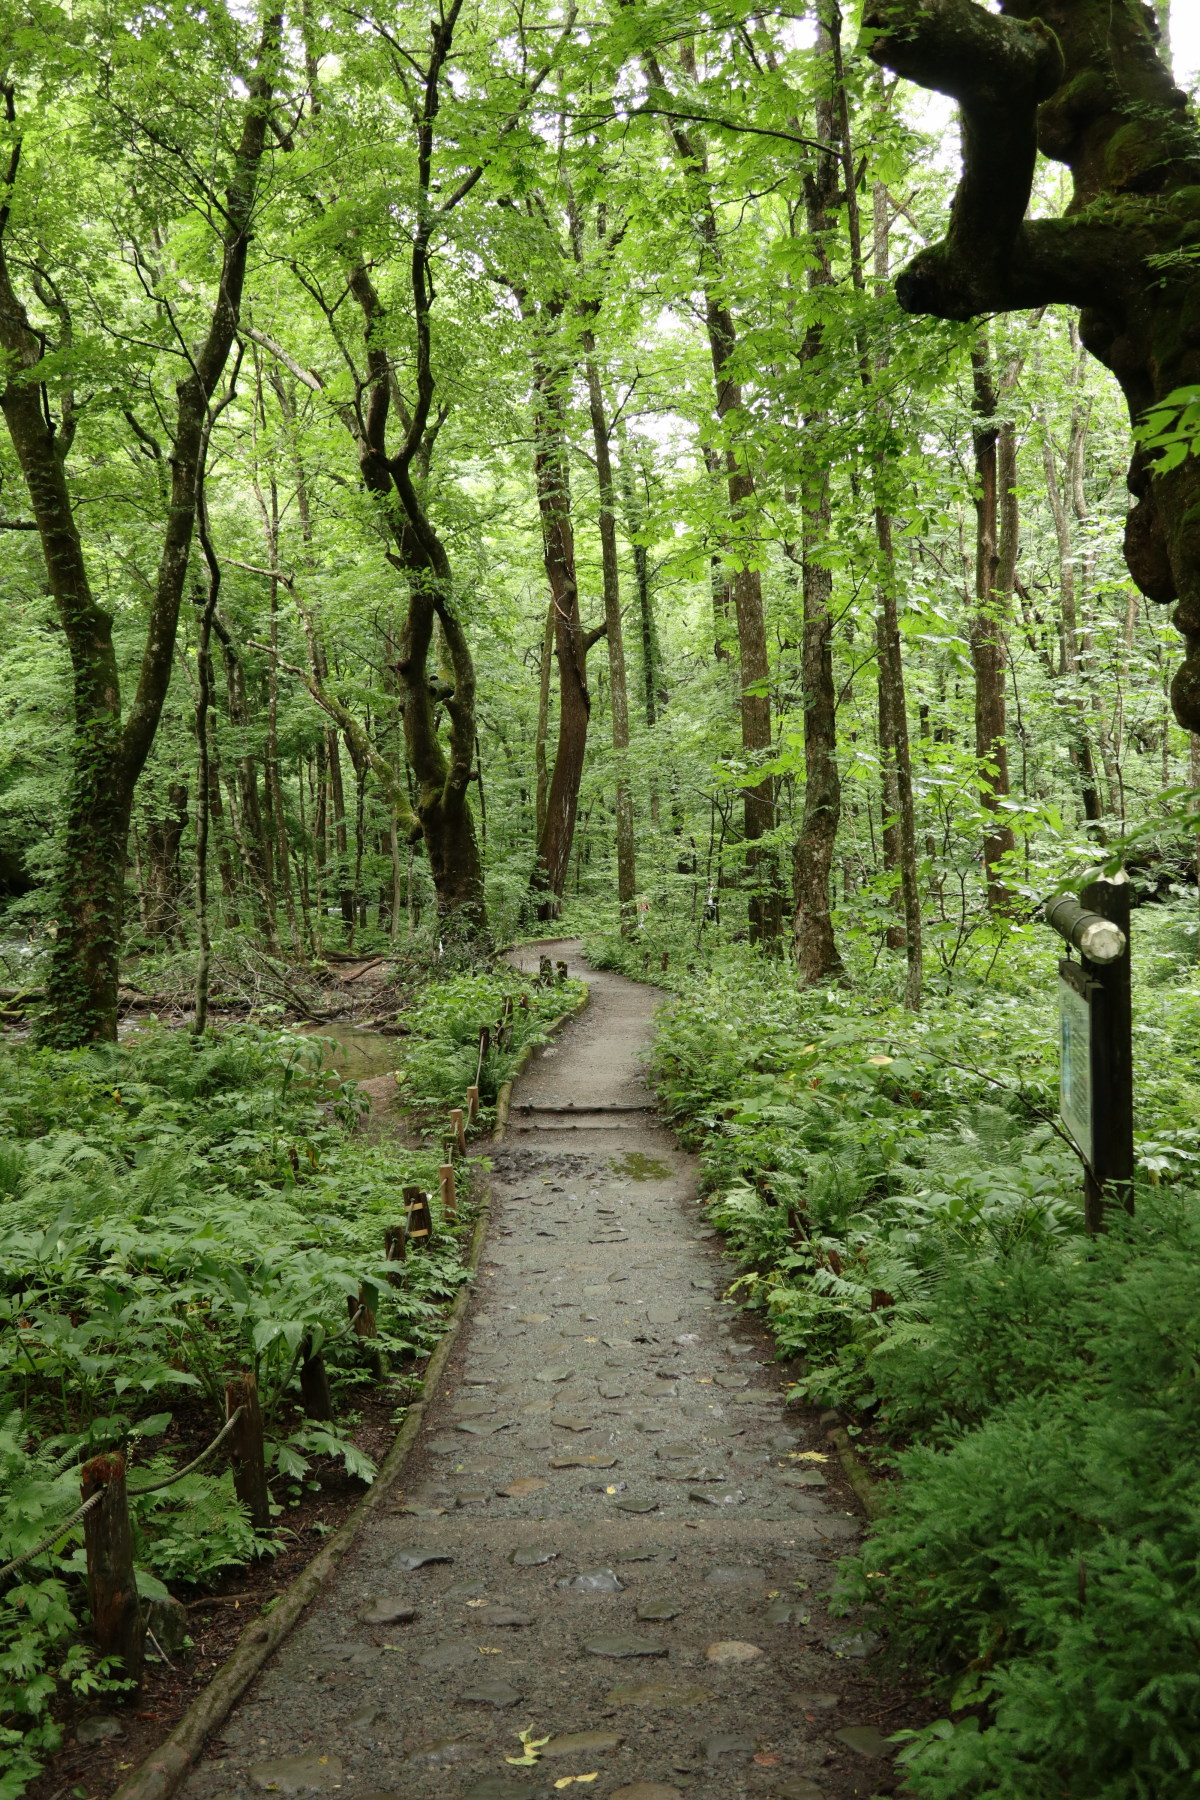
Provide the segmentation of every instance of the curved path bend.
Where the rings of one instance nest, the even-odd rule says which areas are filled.
[[[400,1489],[236,1711],[182,1790],[186,1800],[248,1800],[262,1792],[343,1794],[347,1800],[673,1800],[840,1800],[892,1791],[894,1772],[874,1725],[867,1633],[826,1610],[836,1562],[858,1531],[812,1421],[789,1413],[765,1343],[722,1295],[733,1272],[697,1205],[694,1162],[655,1118],[640,1064],[652,1035],[656,993],[617,975],[588,969],[573,941],[556,947],[591,984],[590,1007],[532,1062],[517,1087],[508,1137],[494,1152],[495,1211],[474,1302]],[[511,1766],[525,1728],[548,1742],[530,1766]],[[537,950],[513,958],[536,970]]]

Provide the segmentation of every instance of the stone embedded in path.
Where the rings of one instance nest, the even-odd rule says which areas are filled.
[[[717,1734],[701,1739],[700,1752],[710,1766],[715,1766],[723,1759],[729,1758],[741,1761],[753,1756],[756,1747],[753,1739],[743,1735],[731,1734]]]
[[[790,1625],[801,1626],[810,1623],[811,1613],[801,1605],[784,1599],[778,1599],[771,1602],[767,1609],[766,1621],[769,1625],[782,1626]]]
[[[574,1368],[566,1366],[555,1366],[539,1371],[535,1375],[535,1379],[541,1382],[556,1383],[570,1379],[576,1372]]]
[[[761,1648],[749,1642],[734,1640],[722,1640],[708,1645],[704,1652],[706,1660],[720,1666],[741,1664],[756,1660],[764,1654]]]
[[[453,1738],[439,1741],[410,1753],[409,1761],[429,1764],[433,1766],[444,1766],[477,1759],[481,1753],[481,1746],[469,1740]]]
[[[373,1625],[407,1624],[419,1617],[417,1608],[409,1601],[396,1596],[377,1596],[359,1616],[362,1624]]]
[[[329,1792],[342,1785],[343,1767],[340,1758],[335,1755],[315,1753],[282,1758],[253,1765],[249,1771],[249,1779],[260,1791],[292,1794],[311,1792]]]
[[[668,1324],[675,1323],[680,1316],[678,1307],[668,1304],[656,1304],[649,1307],[646,1315],[648,1323],[655,1324]]]
[[[723,1587],[765,1587],[767,1578],[765,1572],[761,1568],[736,1565],[734,1566],[716,1566],[708,1570],[703,1577],[705,1585]]]
[[[657,1499],[629,1499],[616,1502],[617,1509],[627,1513],[641,1515],[647,1514],[658,1510],[659,1503]]]
[[[559,1554],[556,1550],[532,1546],[522,1546],[513,1550],[508,1557],[509,1563],[519,1567],[538,1567],[555,1560]]]
[[[728,1491],[717,1493],[700,1490],[693,1490],[688,1493],[689,1501],[704,1505],[717,1507],[739,1505],[745,1503],[745,1495],[738,1491]]]
[[[542,1750],[542,1757],[551,1759],[574,1755],[587,1756],[603,1754],[617,1750],[623,1742],[622,1737],[616,1733],[599,1730],[593,1730],[555,1736]]]
[[[466,1400],[456,1404],[454,1410],[457,1417],[462,1418],[484,1417],[494,1413],[496,1409],[494,1397],[486,1400]]]
[[[605,1695],[605,1703],[614,1706],[635,1706],[653,1710],[673,1711],[686,1709],[707,1702],[713,1697],[709,1690],[691,1684],[665,1681],[618,1684]]]
[[[394,1565],[404,1571],[413,1572],[427,1565],[437,1563],[453,1563],[454,1556],[445,1552],[408,1549],[393,1554]]]
[[[795,1695],[795,1703],[803,1712],[810,1713],[833,1710],[840,1704],[841,1698],[839,1694],[824,1691],[802,1690]]]
[[[481,1682],[464,1691],[461,1696],[463,1700],[471,1703],[491,1706],[497,1709],[505,1709],[517,1703],[522,1697],[519,1691],[503,1680],[493,1680]]]
[[[788,1780],[774,1790],[777,1800],[825,1800],[825,1790],[817,1783],[808,1778],[799,1777]]]
[[[861,1755],[874,1758],[894,1756],[896,1747],[873,1725],[846,1727],[835,1734],[837,1740]]]
[[[557,1428],[577,1433],[591,1431],[595,1422],[575,1415],[554,1414],[550,1420],[550,1424]]]
[[[617,1466],[618,1459],[614,1457],[607,1457],[596,1454],[581,1454],[575,1456],[552,1458],[548,1467],[557,1470],[580,1468],[608,1469]]]
[[[882,1639],[877,1633],[870,1631],[842,1634],[830,1640],[828,1647],[833,1654],[847,1659],[866,1659],[881,1647]]]
[[[508,1486],[497,1489],[497,1493],[502,1497],[515,1499],[525,1497],[539,1491],[547,1489],[550,1484],[541,1478],[529,1477],[523,1477],[511,1482]]]
[[[585,1643],[584,1648],[588,1654],[621,1659],[639,1657],[657,1657],[668,1655],[668,1647],[663,1643],[629,1634],[613,1634],[593,1639]]]
[[[749,1376],[736,1373],[718,1373],[713,1378],[715,1384],[728,1389],[743,1388],[749,1385]]]
[[[603,1593],[610,1594],[626,1591],[613,1569],[601,1568],[582,1572],[572,1577],[564,1577],[556,1580],[556,1586],[561,1589],[587,1593]]]
[[[515,1424],[515,1420],[498,1420],[489,1418],[487,1419],[468,1419],[456,1423],[454,1427],[456,1431],[479,1436],[488,1436],[510,1428]]]
[[[638,1609],[636,1616],[640,1622],[665,1622],[678,1617],[682,1608],[670,1602],[652,1602],[644,1602]]]

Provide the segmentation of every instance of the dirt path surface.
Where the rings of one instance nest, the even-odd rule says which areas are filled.
[[[812,1421],[789,1414],[765,1345],[721,1297],[732,1273],[695,1202],[695,1166],[655,1119],[641,1070],[657,996],[620,976],[588,970],[572,942],[555,949],[592,985],[589,1009],[531,1063],[516,1091],[509,1135],[494,1155],[494,1217],[475,1302],[399,1493],[259,1680],[182,1790],[187,1800],[246,1800],[262,1791],[343,1793],[349,1800],[550,1800],[561,1793],[601,1800],[835,1799],[891,1792],[895,1778],[877,1726],[894,1727],[871,1698],[869,1633],[825,1608],[837,1558],[858,1533]],[[546,1743],[534,1765],[511,1766],[527,1727]]]

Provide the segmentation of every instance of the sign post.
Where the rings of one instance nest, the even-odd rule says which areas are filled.
[[[1084,1162],[1084,1210],[1086,1227],[1091,1234],[1105,1230],[1105,1210],[1115,1204],[1132,1213],[1134,1168],[1130,972],[1130,889],[1126,874],[1089,883],[1079,900],[1064,894],[1046,906],[1046,921],[1081,954],[1078,962],[1066,957],[1059,964],[1060,1067],[1060,1119]]]

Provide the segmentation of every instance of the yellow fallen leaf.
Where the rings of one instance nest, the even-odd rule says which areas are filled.
[[[489,1603],[486,1598],[481,1598],[469,1599],[466,1604],[471,1608],[479,1608],[487,1606]]]
[[[478,1652],[482,1654],[503,1654],[502,1649],[495,1647],[477,1646]]]
[[[867,1059],[869,1065],[880,1066],[886,1066],[891,1064],[894,1060],[891,1056],[873,1056]]]
[[[824,1463],[830,1460],[826,1454],[814,1451],[789,1453],[789,1460],[803,1460]]]

